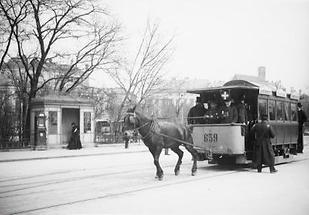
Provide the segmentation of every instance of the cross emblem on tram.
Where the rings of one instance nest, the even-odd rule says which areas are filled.
[[[221,96],[225,101],[229,96],[229,95],[225,90],[221,95]]]

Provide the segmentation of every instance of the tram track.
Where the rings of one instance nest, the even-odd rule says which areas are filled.
[[[148,171],[146,172],[154,171],[154,167],[148,167],[146,168],[140,168],[132,169],[125,171],[110,172],[97,174],[91,174],[83,176],[74,177],[68,176],[71,178],[57,179],[51,179],[43,181],[38,181],[25,183],[6,185],[1,185],[0,188],[8,188],[22,186],[27,186],[21,188],[8,190],[4,191],[0,191],[0,199],[18,195],[18,194],[3,196],[1,196],[2,194],[13,193],[13,192],[36,188],[53,185],[77,181],[90,179],[94,178],[98,178],[111,177],[119,175],[124,175],[137,173],[143,171]],[[172,165],[166,165],[162,168],[171,168],[175,166],[171,164]],[[191,165],[189,162],[187,163],[183,163],[182,166],[187,166]],[[78,172],[76,171],[71,171],[70,173],[74,172]],[[83,169],[78,171],[83,172]],[[37,177],[42,176],[37,174]],[[28,195],[26,194],[19,194],[22,195]],[[59,173],[63,175],[63,172]],[[32,177],[27,178],[30,179],[34,177]],[[54,174],[48,174],[51,175],[56,175]],[[41,175],[43,176],[45,177],[46,175]],[[114,167],[109,167],[112,168]]]
[[[0,197],[0,199],[9,197],[17,195],[15,195],[1,196],[3,194],[4,194],[35,188],[65,183],[82,180],[85,180],[93,178],[110,177],[116,176],[119,175],[125,175],[131,173],[136,173],[142,171],[152,171],[153,167],[141,168],[132,169],[125,171],[110,172],[97,174],[91,174],[83,176],[73,177],[69,176],[69,178],[57,179],[52,179],[41,181],[28,182],[24,183],[4,185],[0,185],[0,189],[10,188],[15,187],[21,187],[23,188],[21,188],[3,191],[0,191]],[[2,182],[22,180],[43,177],[47,177],[52,175],[57,176],[55,175],[60,175],[69,174],[77,172],[85,172],[84,168],[79,170],[62,171],[46,174],[41,174],[27,177],[23,177],[15,178],[11,180],[4,180],[0,181],[0,183]],[[298,162],[302,161],[309,160],[309,158],[301,158],[303,159],[299,159],[289,162],[290,163]],[[172,163],[171,165],[166,165],[162,167],[164,168],[171,168],[173,167]],[[188,166],[192,164],[188,162],[189,163],[183,163],[182,166]],[[108,166],[107,169],[111,169],[117,166]],[[133,166],[137,164],[132,164],[128,166]],[[99,168],[94,170],[99,171]],[[19,194],[22,195],[28,195],[26,194]],[[281,163],[283,164],[278,164],[281,165],[286,163]],[[22,187],[23,186],[27,186],[26,187]],[[238,170],[236,171],[239,171],[239,167]]]
[[[172,186],[181,184],[192,183],[203,180],[210,180],[214,178],[226,176],[244,172],[245,171],[251,171],[244,168],[230,167],[223,167],[213,165],[215,166],[204,166],[200,167],[200,173],[193,177],[188,174],[183,173],[181,178],[180,176],[161,181],[151,180],[145,180],[141,183],[130,186],[122,186],[121,188],[114,190],[103,190],[93,194],[93,196],[82,195],[76,196],[70,200],[63,200],[56,202],[43,204],[39,207],[32,207],[14,211],[14,209],[7,214],[13,214],[40,213],[46,210],[88,202],[120,196],[124,196],[130,194]],[[81,177],[71,178],[64,180],[45,181],[45,184],[42,184],[41,187],[48,187],[52,185],[89,179],[97,177],[98,178],[113,177],[115,176],[123,178],[134,175],[137,177],[139,172],[143,172],[144,175],[154,171],[153,167],[145,168],[136,168],[132,170],[112,172],[94,175],[93,174]],[[35,186],[30,186],[24,189],[32,192],[17,194],[13,191],[7,192],[5,196],[0,196],[2,199],[19,196],[23,196],[41,194],[42,191],[35,190],[31,191]],[[189,161],[183,164],[183,166],[186,171],[190,169],[191,164]],[[309,160],[306,156],[305,158],[299,158],[290,163],[294,163]],[[173,168],[173,164],[169,165],[164,165],[162,169]],[[44,190],[45,193],[56,191],[57,187],[52,189]]]
[[[191,183],[197,181],[211,179],[219,177],[222,177],[233,174],[240,173],[240,172],[236,170],[231,170],[233,171],[226,171],[222,173],[222,172],[216,174],[208,175],[192,176],[176,180],[167,181],[163,181],[155,183],[143,185],[139,185],[131,187],[126,188],[119,191],[107,193],[103,193],[102,195],[98,195],[90,198],[79,199],[74,201],[69,201],[57,204],[52,204],[47,206],[34,208],[26,210],[17,211],[9,214],[22,214],[41,211],[54,208],[67,206],[92,201],[113,197],[126,195],[144,191],[162,188],[170,186],[173,186],[186,183]]]

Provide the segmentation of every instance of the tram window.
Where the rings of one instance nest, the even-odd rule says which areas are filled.
[[[267,100],[265,99],[260,99],[258,103],[259,113],[259,118],[261,121],[261,117],[263,114],[267,114]]]
[[[269,100],[268,104],[269,118],[271,120],[275,120],[275,110],[276,106],[275,105],[275,101],[273,100]]]
[[[283,102],[281,101],[276,101],[276,106],[277,120],[278,120],[282,121],[283,119]]]
[[[284,120],[289,120],[287,121],[291,120],[291,116],[290,118],[291,114],[291,103],[289,102],[285,102],[284,105]]]
[[[291,103],[291,120],[293,121],[297,121],[297,111],[296,104],[295,103]]]

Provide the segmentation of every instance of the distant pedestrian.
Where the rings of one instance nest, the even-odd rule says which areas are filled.
[[[303,153],[303,124],[307,121],[307,117],[305,113],[302,108],[302,104],[301,103],[297,103],[298,111],[297,110],[298,116],[298,135],[297,144],[298,142],[297,148],[297,152],[299,153]]]
[[[251,132],[252,135],[255,141],[254,151],[255,155],[255,163],[257,167],[258,172],[262,172],[262,165],[264,164],[270,167],[270,173],[274,173],[278,171],[274,168],[274,157],[275,157],[274,153],[270,139],[275,137],[275,134],[272,128],[268,123],[267,121],[268,117],[265,113],[262,116],[262,121],[257,123],[252,127]]]
[[[123,138],[125,145],[126,150],[129,146],[129,144],[130,136],[128,131],[125,131],[123,137]]]
[[[73,122],[71,125],[72,125],[71,137],[70,138],[69,143],[67,147],[67,148],[71,150],[72,149],[81,149],[82,147],[80,139],[80,134],[78,126]]]

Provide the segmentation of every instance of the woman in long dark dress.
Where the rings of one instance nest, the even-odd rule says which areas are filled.
[[[67,148],[70,149],[81,149],[82,147],[80,139],[80,135],[78,126],[73,122],[72,125],[72,131],[68,146]]]

